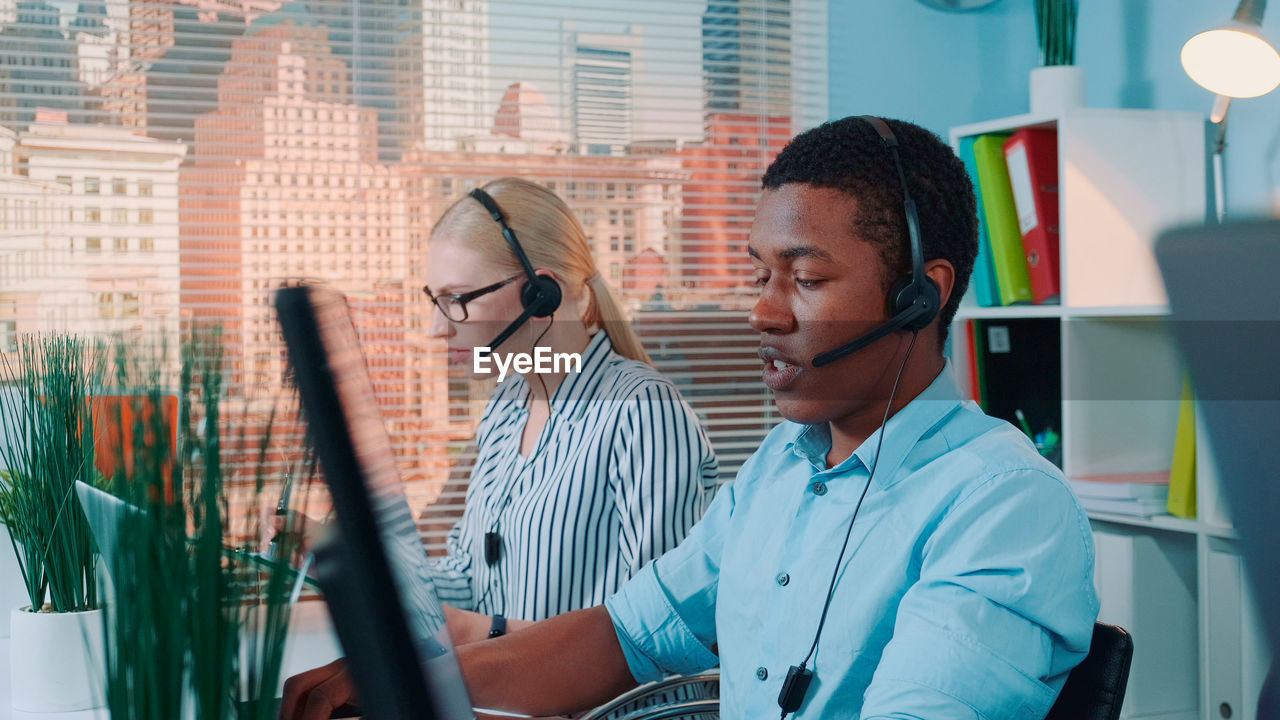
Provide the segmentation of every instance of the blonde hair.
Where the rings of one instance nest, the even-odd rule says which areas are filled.
[[[507,177],[492,181],[482,187],[499,206],[534,268],[551,270],[568,287],[585,287],[589,289],[589,306],[581,320],[585,326],[602,328],[607,332],[615,351],[627,358],[653,364],[605,280],[600,277],[582,226],[561,198],[541,185],[523,179]],[[468,239],[468,247],[511,275],[522,271],[520,263],[501,233],[501,228],[479,202],[469,196],[464,196],[447,209],[432,229],[432,236],[445,230]]]

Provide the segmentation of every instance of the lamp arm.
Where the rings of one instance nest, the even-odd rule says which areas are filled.
[[[1224,163],[1226,144],[1227,118],[1231,101],[1231,97],[1219,95],[1216,97],[1211,118],[1216,130],[1213,148],[1212,163],[1215,211],[1218,224],[1225,222],[1226,216],[1225,180]]]
[[[1257,27],[1261,26],[1262,20],[1266,5],[1266,0],[1241,0],[1237,8],[1233,17],[1235,21],[1252,25]]]

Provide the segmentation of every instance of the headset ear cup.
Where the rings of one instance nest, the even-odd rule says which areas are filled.
[[[917,301],[918,295],[923,295],[932,311],[905,326],[905,329],[918,331],[923,329],[936,318],[940,310],[940,290],[936,282],[926,275],[924,279],[923,287],[913,284],[909,276],[899,279],[891,289],[889,296],[891,317],[908,311]]]
[[[562,298],[561,288],[553,278],[542,276],[536,276],[524,284],[521,293],[522,305],[534,317],[540,318],[550,316],[559,308]]]

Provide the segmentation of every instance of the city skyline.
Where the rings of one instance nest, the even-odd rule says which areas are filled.
[[[0,353],[19,332],[60,328],[173,335],[193,321],[216,321],[224,327],[231,395],[243,404],[247,424],[260,429],[287,377],[268,298],[274,287],[301,278],[326,281],[351,296],[388,429],[417,508],[455,498],[448,479],[469,461],[465,446],[489,390],[448,370],[441,344],[427,337],[431,309],[420,294],[430,227],[443,211],[472,187],[500,176],[527,177],[564,196],[585,230],[600,269],[630,311],[661,333],[680,312],[740,313],[746,306],[745,239],[760,172],[794,130],[791,65],[775,59],[791,36],[757,32],[755,15],[745,10],[707,44],[704,28],[716,9],[734,3],[661,3],[629,16],[606,7],[566,16],[582,6],[576,0],[555,12],[506,0],[364,0],[340,6],[320,0],[110,0],[95,6],[84,0],[58,40],[45,12],[40,36],[75,93],[44,94],[28,81],[20,101],[0,100],[0,194]],[[654,355],[683,385],[707,391],[712,434],[764,427],[758,410],[725,409],[718,384],[699,385],[700,362],[741,369],[749,381],[752,350],[735,342],[694,356],[673,347]],[[541,53],[512,74],[521,48],[506,41],[516,19],[529,26],[524,42],[540,41]],[[279,424],[281,449],[301,438],[301,427]],[[791,7],[787,0],[740,0],[775,12]],[[162,171],[139,167],[137,157],[170,157]],[[45,146],[74,139],[85,147],[72,156]],[[0,66],[0,82],[13,80],[16,62]],[[394,41],[368,49],[374,36]]]

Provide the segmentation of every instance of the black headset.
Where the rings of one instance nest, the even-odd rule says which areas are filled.
[[[470,196],[479,202],[501,227],[503,236],[507,241],[521,264],[527,279],[521,289],[521,301],[524,311],[502,331],[488,346],[494,351],[531,317],[536,318],[550,317],[559,307],[562,300],[562,291],[557,282],[551,277],[537,275],[528,257],[522,248],[513,230],[507,223],[503,213],[492,197],[484,189],[476,188],[470,192]]]
[[[919,331],[929,325],[937,315],[941,304],[939,286],[924,271],[923,250],[916,207],[910,193],[899,153],[899,143],[886,122],[877,116],[857,116],[871,125],[891,152],[903,193],[903,202],[911,252],[911,274],[896,281],[888,294],[889,321],[843,345],[815,356],[812,363],[816,368],[828,365],[868,346],[889,334],[898,331]]]

